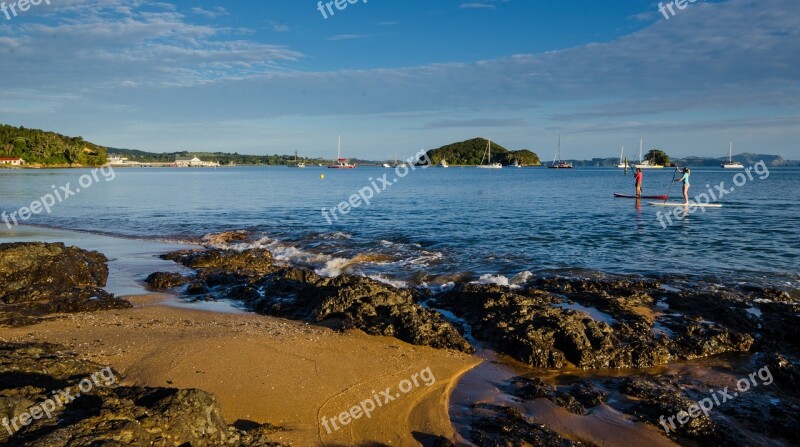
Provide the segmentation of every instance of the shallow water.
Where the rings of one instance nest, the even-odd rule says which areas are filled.
[[[202,235],[225,230],[248,229],[284,261],[312,266],[324,275],[351,272],[374,275],[398,285],[444,284],[453,278],[502,282],[525,272],[551,272],[600,271],[617,274],[680,275],[728,284],[746,283],[797,289],[800,279],[800,168],[773,168],[763,181],[757,176],[721,199],[722,209],[699,211],[663,230],[656,213],[665,209],[629,199],[613,199],[612,193],[632,190],[632,178],[615,169],[587,168],[562,171],[537,168],[490,170],[463,168],[417,170],[400,179],[394,170],[362,167],[345,171],[317,168],[239,167],[214,169],[116,169],[110,182],[101,176],[96,183],[53,207],[52,213],[33,216],[28,222],[42,225],[172,241],[198,240]],[[74,190],[85,170],[0,170],[0,209],[9,213],[69,182]],[[384,174],[398,180],[373,197],[370,205],[354,209],[330,226],[321,213],[373,183]],[[723,181],[728,189],[736,172],[706,168],[693,170],[693,195]],[[645,172],[645,193],[665,193],[670,185],[671,170]]]

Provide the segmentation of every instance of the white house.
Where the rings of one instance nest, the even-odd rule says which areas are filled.
[[[5,158],[0,158],[0,165],[2,165],[21,166],[25,164],[25,161],[20,158],[16,157],[10,158],[12,157],[7,157]]]
[[[175,158],[175,165],[178,167],[215,167],[219,166],[219,162],[203,161],[196,157],[179,157],[181,156]]]
[[[128,158],[126,157],[122,157],[114,155],[115,156],[109,156],[108,159],[108,164],[111,165],[116,166],[123,165],[127,164]]]

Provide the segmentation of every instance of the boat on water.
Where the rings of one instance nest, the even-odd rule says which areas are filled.
[[[300,162],[299,161],[298,157],[298,153],[299,152],[295,151],[295,159],[294,164],[289,164],[288,167],[293,168],[305,168],[306,166],[304,163]]]
[[[491,142],[492,141],[488,140],[487,149],[482,158],[481,163],[476,167],[483,169],[502,169],[502,164],[497,162],[493,163],[491,161]],[[483,164],[483,159],[486,159],[487,163]]]
[[[744,167],[742,163],[738,161],[733,161],[732,158],[732,143],[731,141],[729,148],[729,159],[727,163],[723,163],[722,162],[721,167],[725,169],[743,169]]]
[[[558,147],[556,155],[552,164],[547,168],[554,169],[570,169],[574,168],[572,164],[564,161],[561,158],[561,140],[559,134],[558,143]]]
[[[624,159],[624,146],[622,146],[622,148],[619,163],[615,166],[618,168],[627,169],[628,165],[628,163],[626,159]]]
[[[392,166],[390,167],[395,168],[396,168],[402,165],[405,165],[405,163],[400,163],[397,156],[397,153],[395,153],[395,160]]]
[[[654,161],[650,160],[643,160],[643,139],[640,139],[639,163],[634,165],[634,168],[645,169],[662,169],[665,167],[662,165],[657,165]]]
[[[523,167],[519,164],[518,160],[515,159],[513,163],[510,166],[512,167],[519,168]]]
[[[337,151],[337,159],[333,164],[328,166],[329,169],[352,169],[356,167],[354,164],[348,162],[347,158],[341,158],[341,137],[339,136]]]
[[[447,163],[446,159],[442,159],[440,163],[440,166],[443,168],[449,168],[449,164]]]
[[[384,168],[391,168],[391,166],[387,163],[383,163],[382,166]]]

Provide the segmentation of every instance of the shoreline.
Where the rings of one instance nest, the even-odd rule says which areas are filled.
[[[428,307],[414,311],[425,295],[403,302],[408,293],[361,276],[322,277],[288,262],[275,265],[270,251],[249,246],[246,232],[225,232],[204,240],[205,250],[180,250],[162,258],[154,255],[170,250],[170,244],[101,236],[96,233],[29,227],[11,238],[57,240],[109,254],[109,290],[123,279],[142,291],[144,275],[157,271],[162,275],[146,283],[168,293],[116,294],[134,308],[50,315],[29,326],[0,329],[0,343],[48,342],[62,345],[83,359],[116,368],[124,385],[202,390],[216,395],[228,425],[277,427],[272,440],[300,445],[431,444],[436,440],[465,441],[463,437],[504,440],[544,436],[556,439],[622,443],[645,440],[652,445],[671,445],[686,438],[728,440],[734,438],[715,434],[727,425],[704,425],[706,432],[665,436],[659,432],[656,410],[669,416],[697,399],[698,385],[722,387],[720,380],[767,363],[774,371],[787,360],[769,350],[793,356],[792,341],[781,342],[755,321],[789,322],[793,317],[784,309],[797,298],[771,290],[740,291],[732,295],[662,288],[657,281],[608,277],[536,278],[517,288],[463,281],[423,303],[461,327],[480,356],[440,348],[459,342],[428,326],[437,319],[417,320],[407,328],[389,316],[429,312]],[[767,388],[747,404],[749,411],[761,411],[788,397],[779,388]],[[727,375],[705,361],[727,353],[745,353],[747,362],[723,367]],[[223,312],[230,299],[259,312]],[[426,370],[437,380],[429,385],[409,387]],[[327,326],[331,316],[346,323],[338,328],[359,327],[363,330],[334,331]],[[385,407],[365,402],[379,399],[382,389],[388,393]],[[680,392],[673,389],[676,376],[682,387],[697,391]],[[288,289],[298,303],[280,301]],[[684,368],[697,369],[689,378],[677,372]],[[33,277],[47,277],[53,269],[39,271]],[[247,287],[258,287],[260,294],[247,293]],[[642,402],[630,409],[630,397]],[[315,320],[311,312],[328,311]],[[592,346],[579,347],[588,336]],[[726,298],[723,314],[718,298]],[[201,247],[173,244],[171,248]],[[194,301],[179,303],[178,296]],[[551,330],[559,334],[549,342]]]
[[[277,441],[303,445],[348,445],[391,440],[402,445],[413,443],[412,432],[457,439],[448,412],[449,396],[460,377],[482,361],[476,357],[457,352],[410,345],[394,338],[371,336],[358,331],[337,332],[319,326],[254,314],[230,314],[174,307],[164,304],[166,294],[126,297],[136,306],[131,309],[64,315],[36,325],[0,330],[0,340],[7,342],[26,342],[41,341],[61,344],[78,353],[79,357],[112,367],[120,372],[122,384],[200,389],[218,395],[227,423],[269,423],[289,430],[276,434]],[[412,374],[429,367],[436,379],[431,387],[421,386],[374,411],[369,419],[361,419],[328,434],[320,423],[321,416],[334,417],[371,396],[371,391],[394,387]]]

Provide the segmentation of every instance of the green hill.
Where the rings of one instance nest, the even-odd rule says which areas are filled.
[[[57,133],[7,125],[0,125],[0,156],[7,157],[20,157],[32,166],[99,166],[107,163],[107,155],[106,148],[86,141],[81,137],[69,137]]]
[[[451,165],[479,165],[486,151],[488,140],[481,138],[472,139],[447,145],[436,149],[428,150],[427,155],[433,164],[438,165],[444,159]],[[538,166],[542,165],[538,155],[531,151],[526,149],[511,151],[493,142],[491,144],[492,161],[501,163],[505,165],[512,164],[516,159],[521,165]]]

